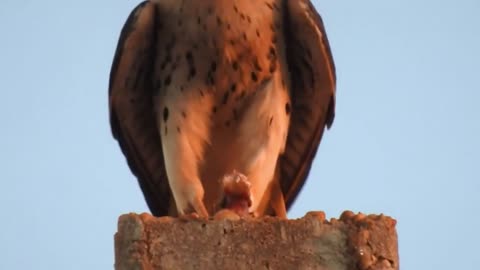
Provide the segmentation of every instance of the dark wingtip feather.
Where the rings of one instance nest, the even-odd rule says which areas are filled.
[[[328,130],[329,129],[330,129],[333,124],[335,116],[335,98],[336,97],[332,96],[330,102],[327,112],[326,125]]]

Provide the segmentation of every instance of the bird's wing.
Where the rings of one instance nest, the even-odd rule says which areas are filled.
[[[291,109],[287,106],[286,110],[291,112],[291,119],[285,151],[279,161],[280,171],[279,182],[284,196],[287,209],[291,206],[305,182],[325,128],[331,126],[334,118],[336,77],[334,64],[325,30],[321,18],[314,8],[309,0],[287,0],[286,32],[287,58],[292,86],[291,91],[292,100]]]
[[[161,138],[157,129],[157,123],[153,106],[153,87],[152,74],[154,66],[156,42],[160,40],[156,35],[155,26],[159,20],[155,6],[152,2],[146,1],[140,4],[131,12],[121,32],[110,73],[109,92],[110,122],[113,136],[117,139],[130,168],[137,178],[147,203],[153,215],[160,216],[170,214],[172,199],[164,164]]]

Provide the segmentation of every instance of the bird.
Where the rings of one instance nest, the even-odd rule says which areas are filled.
[[[272,216],[286,218],[289,210],[305,183],[324,132],[333,124],[335,114],[336,74],[334,61],[322,18],[309,0],[265,0],[261,1],[239,0],[151,0],[139,3],[131,12],[121,30],[110,71],[108,95],[109,116],[111,131],[137,180],[151,213],[155,216],[182,216],[191,215],[207,218],[228,207],[255,217]]]

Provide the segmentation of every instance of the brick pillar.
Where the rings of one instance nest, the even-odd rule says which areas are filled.
[[[276,269],[365,270],[376,270],[399,269],[399,264],[397,246],[396,221],[388,216],[355,214],[346,210],[339,219],[325,220],[324,212],[310,212],[302,218],[286,220],[269,217],[254,219],[228,220],[184,220],[168,217],[155,218],[148,214],[128,214],[120,216],[118,224],[118,231],[115,236],[115,270],[180,269]]]

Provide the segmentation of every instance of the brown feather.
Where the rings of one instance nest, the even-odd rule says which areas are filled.
[[[287,19],[286,28],[287,56],[292,85],[291,92],[292,97],[291,114],[291,119],[285,152],[279,159],[281,173],[280,184],[285,198],[287,210],[291,206],[304,184],[309,172],[326,126],[330,127],[333,123],[335,107],[335,87],[336,82],[335,67],[323,23],[321,18],[312,5],[309,0],[287,0]]]
[[[157,39],[154,31],[156,22],[156,9],[153,3],[146,1],[137,6],[131,13],[121,32],[110,74],[109,91],[110,121],[113,136],[117,139],[130,168],[137,178],[147,203],[152,213],[157,216],[172,214],[170,202],[173,202],[165,170],[160,136],[155,125],[156,121],[153,109],[153,88],[152,75],[155,43]]]

